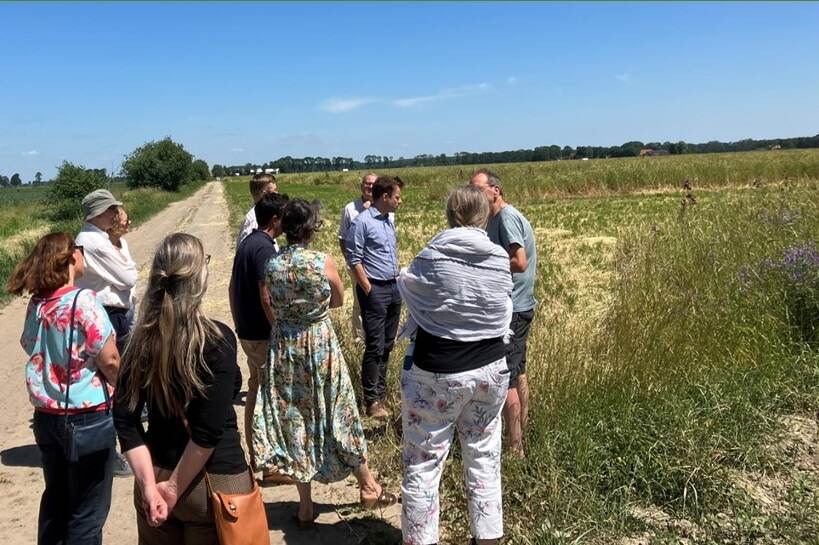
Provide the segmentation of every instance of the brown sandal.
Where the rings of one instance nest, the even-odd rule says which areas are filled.
[[[283,485],[290,485],[295,484],[295,480],[288,475],[275,471],[273,472],[264,472],[262,476],[258,481],[259,487],[267,487]]]
[[[361,505],[366,509],[383,508],[397,503],[398,499],[396,495],[388,492],[382,487],[381,493],[377,498],[367,499],[361,497],[360,500]]]

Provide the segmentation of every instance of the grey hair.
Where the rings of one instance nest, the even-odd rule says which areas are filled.
[[[495,172],[490,169],[486,168],[477,168],[473,173],[473,177],[479,174],[483,174],[487,177],[487,181],[490,186],[502,187],[501,179]]]
[[[449,226],[452,228],[457,227],[476,227],[485,229],[489,219],[490,212],[489,205],[482,191],[470,186],[463,186],[452,190],[449,195],[446,202],[446,214]]]

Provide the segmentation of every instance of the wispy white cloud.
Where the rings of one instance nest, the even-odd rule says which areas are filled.
[[[345,99],[335,98],[331,98],[323,101],[319,106],[320,109],[332,113],[341,113],[354,110],[371,103],[379,101],[377,99],[365,98],[351,98]]]
[[[458,98],[478,93],[490,89],[489,83],[478,83],[442,90],[436,94],[423,96],[410,97],[395,99],[388,102],[397,107],[405,108],[428,102]]]
[[[624,73],[617,74],[613,77],[619,81],[623,83],[629,83],[631,80],[631,74],[626,72]]]
[[[231,152],[236,153],[244,152],[245,151],[244,148],[238,147],[234,147],[230,149]]]
[[[323,101],[318,105],[319,109],[332,113],[342,113],[352,111],[371,104],[381,103],[400,108],[409,108],[420,104],[463,97],[475,94],[489,90],[492,86],[488,83],[479,83],[444,89],[434,94],[391,99],[379,98],[330,98]]]
[[[39,155],[39,151],[37,150],[30,150],[23,152],[22,155],[27,156],[35,156]]]

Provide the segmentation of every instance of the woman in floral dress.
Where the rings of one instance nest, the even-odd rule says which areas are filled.
[[[359,482],[361,503],[366,507],[384,506],[395,502],[396,498],[376,482],[368,467],[366,443],[349,374],[329,316],[329,310],[343,304],[343,286],[331,256],[307,248],[321,224],[317,208],[302,199],[293,199],[284,208],[281,221],[289,245],[267,263],[266,282],[270,302],[265,308],[272,325],[268,364],[260,376],[260,400],[254,413],[254,451],[257,467],[264,469],[275,469],[296,479],[300,498],[297,520],[300,526],[309,525],[315,518],[310,485],[312,480],[327,483],[342,480],[352,472]]]

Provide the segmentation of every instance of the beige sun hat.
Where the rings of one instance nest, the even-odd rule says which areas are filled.
[[[82,201],[82,205],[85,221],[95,218],[103,213],[112,206],[122,206],[123,203],[115,198],[111,192],[105,189],[97,189],[86,195]]]

